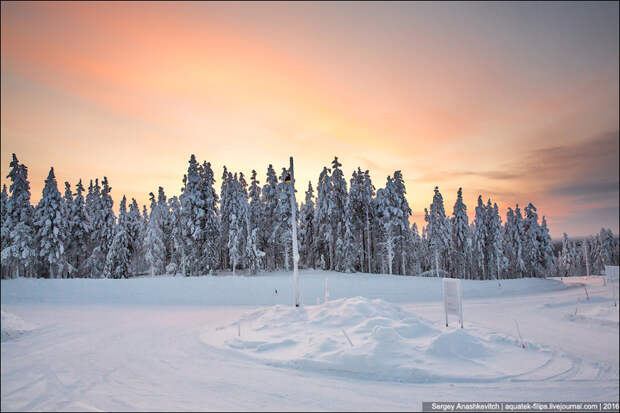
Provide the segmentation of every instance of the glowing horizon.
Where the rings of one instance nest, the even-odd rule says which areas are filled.
[[[419,3],[2,3],[1,181],[4,185],[12,152],[29,168],[33,205],[38,201],[50,166],[54,166],[61,193],[65,182],[109,177],[116,210],[123,195],[148,205],[148,193],[162,186],[168,196],[178,195],[190,154],[212,163],[218,191],[223,166],[247,176],[255,168],[262,186],[269,163],[279,172],[294,155],[299,203],[310,179],[315,187],[321,169],[338,156],[348,183],[354,168],[369,169],[376,189],[384,186],[387,174],[402,170],[415,220],[421,228],[424,208],[430,204],[435,185],[442,191],[447,215],[451,214],[458,187],[462,187],[471,219],[478,195],[499,204],[503,221],[507,207],[532,202],[547,219],[552,236],[584,236],[608,227],[618,234],[618,3],[459,4]]]

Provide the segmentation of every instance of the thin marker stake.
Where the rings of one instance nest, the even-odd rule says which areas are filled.
[[[341,330],[348,341],[350,344],[352,348],[354,346],[351,340],[347,334],[344,329],[341,329]]]
[[[525,345],[522,338],[519,327],[517,320],[515,318],[514,322],[515,322],[519,337],[521,343],[521,347],[525,349]]]

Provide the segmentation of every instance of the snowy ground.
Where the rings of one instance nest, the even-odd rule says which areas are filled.
[[[293,309],[291,274],[272,274],[253,277],[231,276],[141,278],[128,280],[43,280],[23,279],[2,281],[1,411],[20,410],[420,410],[422,401],[449,400],[567,400],[618,401],[619,385],[619,308],[613,306],[613,288],[618,297],[618,283],[605,287],[599,277],[542,280],[532,279],[496,281],[464,281],[464,330],[453,323],[446,329],[442,310],[441,279],[301,271],[303,309]],[[317,305],[317,299],[324,300],[324,279],[329,277],[330,302]],[[518,324],[526,347],[521,348],[515,320]]]

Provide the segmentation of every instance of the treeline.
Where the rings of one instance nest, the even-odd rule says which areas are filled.
[[[254,170],[248,183],[243,173],[231,173],[224,167],[218,196],[213,171],[209,162],[200,163],[191,155],[180,195],[168,198],[161,187],[150,195],[150,205],[139,207],[135,199],[122,198],[116,218],[107,178],[91,180],[86,190],[81,180],[73,187],[66,181],[63,195],[59,190],[52,167],[45,182],[42,197],[36,207],[31,206],[27,167],[13,155],[9,173],[10,187],[3,186],[1,200],[1,277],[103,277],[122,278],[145,274],[158,275],[166,274],[201,275],[221,270],[249,272],[287,270],[292,267],[291,188],[288,169],[283,168],[279,174],[269,165],[264,186],[259,181]],[[354,170],[348,186],[337,158],[319,174],[316,195],[310,182],[297,212],[300,266],[345,272],[362,272],[413,275],[446,275],[468,279],[491,279],[585,274],[584,245],[569,241],[565,234],[561,251],[555,256],[545,217],[540,222],[535,205],[509,208],[503,224],[497,205],[478,197],[474,221],[470,224],[460,188],[451,216],[446,215],[442,195],[436,186],[432,203],[425,211],[426,226],[421,230],[408,222],[412,212],[407,200],[404,181],[400,170],[387,177],[384,187],[376,190],[368,171]],[[585,240],[591,273],[600,273],[605,264],[618,264],[618,241],[609,230],[602,229],[600,234]]]

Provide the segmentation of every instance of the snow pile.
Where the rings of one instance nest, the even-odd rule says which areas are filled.
[[[464,329],[434,325],[384,300],[355,297],[335,300],[325,304],[296,309],[291,306],[276,305],[245,314],[236,323],[202,332],[201,338],[205,343],[277,366],[298,368],[375,379],[414,382],[476,381],[485,382],[506,379],[542,379],[569,371],[572,367],[571,360],[528,342],[524,350],[518,341],[511,337],[469,328]]]
[[[609,327],[618,329],[620,325],[619,308],[611,303],[614,301],[607,299],[601,299],[601,297],[593,296],[590,301],[585,301],[577,303],[578,304],[572,303],[575,307],[576,311],[567,315],[566,318],[571,321],[593,325],[599,325],[603,327]]]
[[[6,342],[17,338],[23,334],[30,331],[34,329],[34,326],[33,326],[14,314],[3,311],[0,311],[0,320],[1,342]]]

